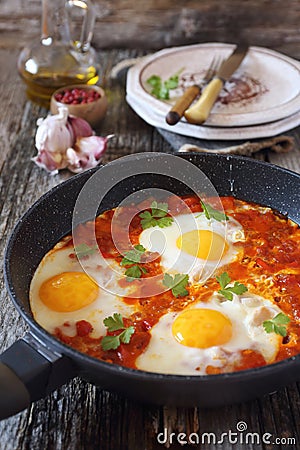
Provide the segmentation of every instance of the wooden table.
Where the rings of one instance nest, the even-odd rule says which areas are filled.
[[[168,435],[175,433],[172,448],[183,448],[178,442],[178,433],[215,433],[217,439],[221,438],[222,433],[236,432],[238,422],[245,422],[249,432],[260,434],[260,444],[235,444],[227,438],[223,444],[206,444],[201,448],[218,449],[244,449],[300,448],[300,404],[299,385],[295,384],[263,398],[244,404],[234,405],[206,411],[199,408],[156,407],[138,404],[115,394],[104,391],[79,379],[75,379],[46,398],[35,403],[27,410],[0,423],[0,450],[68,449],[135,450],[163,448],[169,444],[159,443],[157,435],[167,429]],[[1,13],[1,23],[5,24],[7,33],[0,49],[0,96],[2,103],[0,114],[1,145],[0,160],[1,256],[14,224],[27,208],[44,193],[70,176],[67,171],[52,177],[31,163],[31,157],[35,155],[34,140],[37,118],[46,115],[47,111],[27,101],[24,92],[24,87],[16,71],[16,61],[20,48],[21,30],[29,39],[38,26],[36,1],[28,2],[29,11],[25,12],[24,7],[13,0]],[[105,2],[106,12],[98,22],[103,24],[106,39],[101,46],[100,32],[96,33],[96,45],[103,68],[103,85],[109,97],[109,107],[107,115],[97,133],[103,135],[114,133],[115,137],[110,143],[105,158],[106,162],[127,154],[148,151],[170,152],[174,150],[154,128],[148,125],[134,113],[125,101],[125,78],[110,79],[110,69],[122,59],[140,56],[151,51],[150,45],[143,45],[137,32],[135,46],[132,29],[127,30],[125,42],[118,33],[109,41],[108,25],[111,17],[113,30],[118,30],[117,23],[121,20],[124,31],[126,20],[122,14],[122,5],[113,10],[112,2]],[[247,2],[254,9],[270,6],[271,11],[263,26],[261,16],[252,22],[252,31],[256,26],[255,45],[260,39],[260,44],[283,51],[294,57],[300,57],[298,24],[299,6],[297,1],[280,2]],[[196,6],[197,2],[178,2],[175,11],[180,10],[181,20],[190,27],[190,34],[181,35],[181,39],[167,31],[154,41],[152,49],[174,44],[195,42],[199,37],[194,28],[204,11],[208,11],[205,21],[211,41],[213,25],[209,22],[214,6],[219,5],[218,16],[219,29],[218,40],[231,41],[226,21],[238,3],[242,4],[246,2],[202,2],[202,11]],[[24,334],[26,327],[8,297],[1,274],[0,285],[1,336],[0,343],[2,351]],[[265,152],[256,156],[300,173],[299,151],[300,127],[291,133],[296,139],[296,148],[292,153],[283,155]],[[152,13],[149,36],[159,28],[155,24],[160,16],[162,23],[175,14],[172,10],[168,16],[168,1],[160,2],[148,2],[149,9]],[[262,436],[269,432],[272,436],[265,435],[272,443],[276,438],[295,439],[290,446],[262,443]],[[270,34],[272,27],[283,11],[286,11],[285,23],[274,30],[274,36]],[[137,10],[138,17],[147,25],[145,7],[147,3],[143,1]],[[128,24],[134,17],[134,2],[127,2]],[[204,42],[206,38],[202,34],[199,40]],[[178,18],[177,26],[183,28]],[[196,16],[191,14],[196,8]],[[96,1],[99,11],[101,5]],[[17,22],[21,17],[23,22]]]

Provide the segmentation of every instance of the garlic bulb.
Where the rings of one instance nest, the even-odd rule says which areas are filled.
[[[101,160],[102,156],[105,152],[108,140],[111,136],[104,137],[94,136],[94,132],[88,123],[84,119],[73,116],[68,116],[68,109],[65,107],[59,107],[59,112],[55,115],[50,115],[44,119],[39,119],[37,123],[38,127],[36,132],[35,141],[35,145],[38,151],[37,156],[32,159],[39,167],[43,168],[52,174],[56,174],[60,170],[66,168],[73,172],[77,173],[97,165]]]

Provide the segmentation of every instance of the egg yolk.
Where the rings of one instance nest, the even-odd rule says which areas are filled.
[[[172,332],[174,337],[179,343],[188,347],[193,347],[203,349],[224,344],[228,342],[232,335],[232,325],[230,320],[223,314],[216,310],[199,308],[200,309],[191,309],[183,311],[174,321],[172,327]]]
[[[222,236],[209,230],[193,230],[180,235],[176,242],[177,247],[187,253],[191,255],[202,259],[209,260],[217,260],[221,259],[228,249],[228,245]]]
[[[98,286],[89,276],[82,272],[65,272],[56,275],[48,279],[44,282],[42,284],[39,291],[39,295],[42,302],[50,309],[59,312],[70,312],[78,310],[90,304],[96,300],[99,290]]]

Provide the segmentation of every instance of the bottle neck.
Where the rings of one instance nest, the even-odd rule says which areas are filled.
[[[55,42],[68,43],[70,40],[68,25],[65,8],[65,0],[42,0],[42,19],[41,42],[42,44],[48,46]]]

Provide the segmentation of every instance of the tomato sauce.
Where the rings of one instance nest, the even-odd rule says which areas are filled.
[[[88,322],[80,321],[76,323],[76,335],[72,337],[66,336],[61,329],[57,328],[55,334],[60,340],[82,352],[105,361],[134,368],[136,359],[146,348],[151,338],[151,329],[165,313],[172,311],[180,311],[197,301],[208,301],[214,291],[220,289],[215,277],[226,270],[232,280],[247,284],[248,290],[274,302],[291,320],[288,326],[288,335],[282,339],[276,361],[284,359],[300,353],[300,230],[298,226],[277,212],[267,208],[230,197],[221,197],[224,212],[239,222],[243,227],[245,234],[245,241],[237,243],[243,250],[240,258],[224,266],[202,285],[192,285],[188,287],[188,296],[176,297],[169,291],[153,296],[151,291],[139,291],[139,280],[133,282],[137,293],[140,293],[140,298],[124,298],[125,303],[138,305],[138,311],[123,320],[126,326],[134,325],[135,331],[128,344],[121,343],[117,349],[104,351],[101,346],[101,338],[97,339],[91,337],[92,327]],[[141,205],[137,207],[124,207],[114,222],[114,210],[105,212],[93,222],[78,226],[77,237],[87,240],[90,232],[94,228],[98,245],[104,257],[113,258],[119,263],[122,259],[120,248],[125,253],[128,249],[128,234],[131,245],[139,244],[139,236],[142,231],[141,220],[138,215],[141,210]],[[250,349],[241,351],[237,364],[230,367],[225,364],[223,368],[207,367],[207,374],[242,370],[267,364],[259,352]],[[158,253],[153,260],[145,263],[146,273],[141,274],[142,278],[157,276],[163,278],[163,273]],[[198,196],[185,196],[181,198],[192,213],[201,212],[202,207]],[[183,205],[172,196],[168,202],[169,214],[175,216],[183,211]],[[111,230],[118,235],[118,249],[116,248]],[[212,199],[211,205],[219,209],[220,205]],[[130,219],[128,230],[123,225]],[[126,283],[125,279],[120,283]]]

